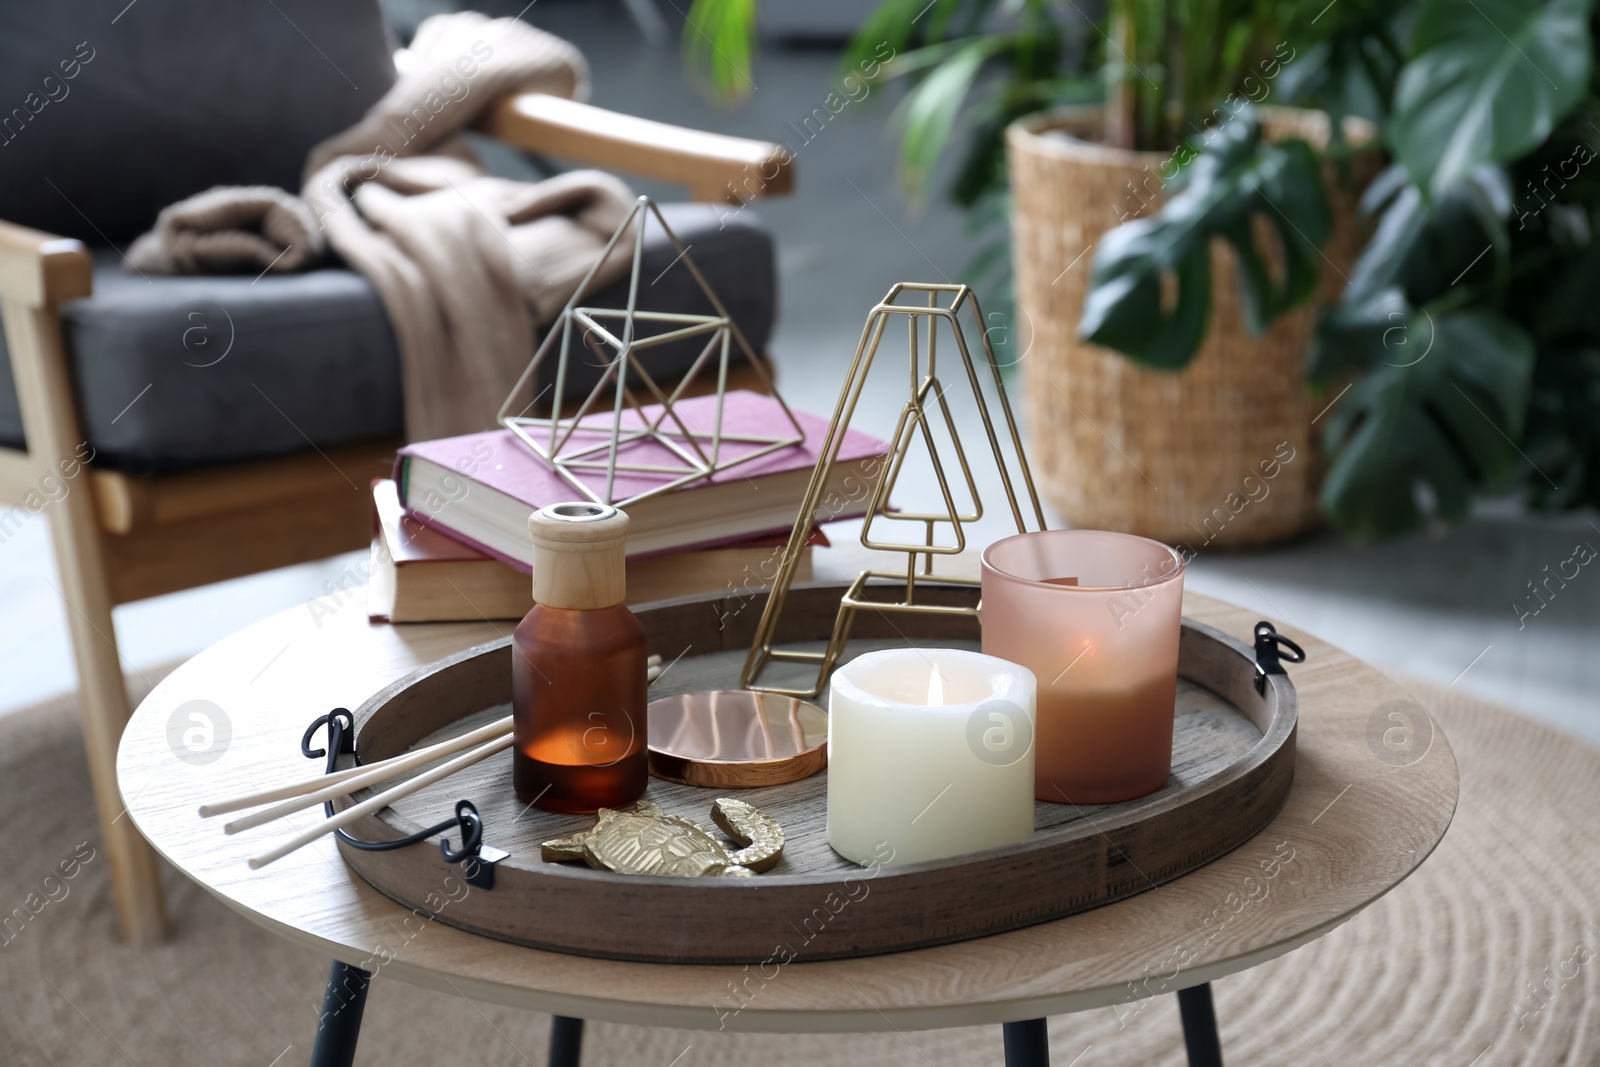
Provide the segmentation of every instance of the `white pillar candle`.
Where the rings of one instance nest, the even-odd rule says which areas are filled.
[[[1027,841],[1033,836],[1036,679],[1026,667],[975,652],[945,648],[883,650],[865,654],[840,667],[831,677],[826,836],[834,850],[857,863],[907,864]]]

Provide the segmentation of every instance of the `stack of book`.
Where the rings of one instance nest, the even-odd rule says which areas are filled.
[[[373,482],[373,533],[368,602],[372,618],[398,622],[521,618],[531,607],[532,547],[526,524],[529,512],[551,504],[582,498],[581,493],[507,429],[408,445],[398,455],[393,479]],[[771,583],[790,535],[828,428],[824,420],[796,411],[805,440],[682,487],[629,504],[628,599],[633,603],[725,587],[740,594]],[[850,430],[841,444],[819,522],[863,516],[887,447],[881,440]],[[786,423],[775,399],[743,391],[728,393],[724,401],[723,432],[756,436]],[[612,496],[622,501],[670,477],[618,470]],[[697,429],[714,417],[714,396],[679,401],[673,409],[686,424]],[[818,528],[805,548],[796,579],[810,578],[810,546],[828,543]],[[643,441],[631,446],[625,462],[648,466],[650,457],[639,450],[661,447]],[[724,441],[725,457],[761,446]],[[589,483],[603,486],[603,469]]]

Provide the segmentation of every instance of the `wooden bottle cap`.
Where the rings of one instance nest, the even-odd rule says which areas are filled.
[[[550,505],[531,514],[528,521],[534,545],[533,574],[533,598],[537,604],[555,608],[583,609],[609,608],[625,601],[625,551],[628,516],[613,506],[587,502],[573,502]]]

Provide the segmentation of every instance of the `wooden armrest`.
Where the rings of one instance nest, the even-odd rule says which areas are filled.
[[[685,185],[696,201],[740,203],[754,198],[789,193],[793,185],[793,154],[780,144],[697,131],[622,114],[546,94],[529,94],[507,97],[481,125],[482,131],[521,148],[579,161],[606,169],[629,172]]]
[[[89,295],[92,289],[92,263],[86,248],[80,241],[60,237],[13,224],[0,221],[0,298],[20,302],[29,307],[40,308],[60,301]]]

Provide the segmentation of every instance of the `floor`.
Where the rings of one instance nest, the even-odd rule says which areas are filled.
[[[1263,552],[1202,556],[1190,567],[1188,588],[1241,603],[1336,643],[1379,666],[1479,693],[1600,744],[1600,578],[1584,570],[1544,606],[1529,599],[1528,583],[1570,556],[1576,543],[1600,544],[1600,526],[1593,515],[1533,519],[1497,503],[1453,531],[1355,551],[1326,536]],[[788,400],[823,415],[830,412],[868,310],[897,281],[958,281],[974,247],[961,216],[938,202],[910,211],[897,189],[893,153],[885,128],[891,110],[886,91],[851,104],[819,131],[801,132],[798,123],[820,105],[836,72],[834,57],[819,49],[768,49],[759,57],[749,98],[735,109],[706,103],[686,81],[676,46],[649,47],[613,3],[543,1],[527,17],[581,45],[593,65],[596,103],[661,120],[788,143],[797,155],[798,193],[760,206],[759,212],[778,236],[783,307],[773,351]],[[254,620],[324,594],[365,569],[364,553],[351,555],[118,608],[116,629],[130,671],[178,660]],[[72,660],[45,520],[34,518],[0,546],[0,676],[7,680],[0,711],[26,705],[73,686]],[[868,387],[863,428],[886,434],[904,397],[902,379],[879,376]],[[986,523],[974,540],[1000,532]],[[668,193],[638,182],[640,192]]]

